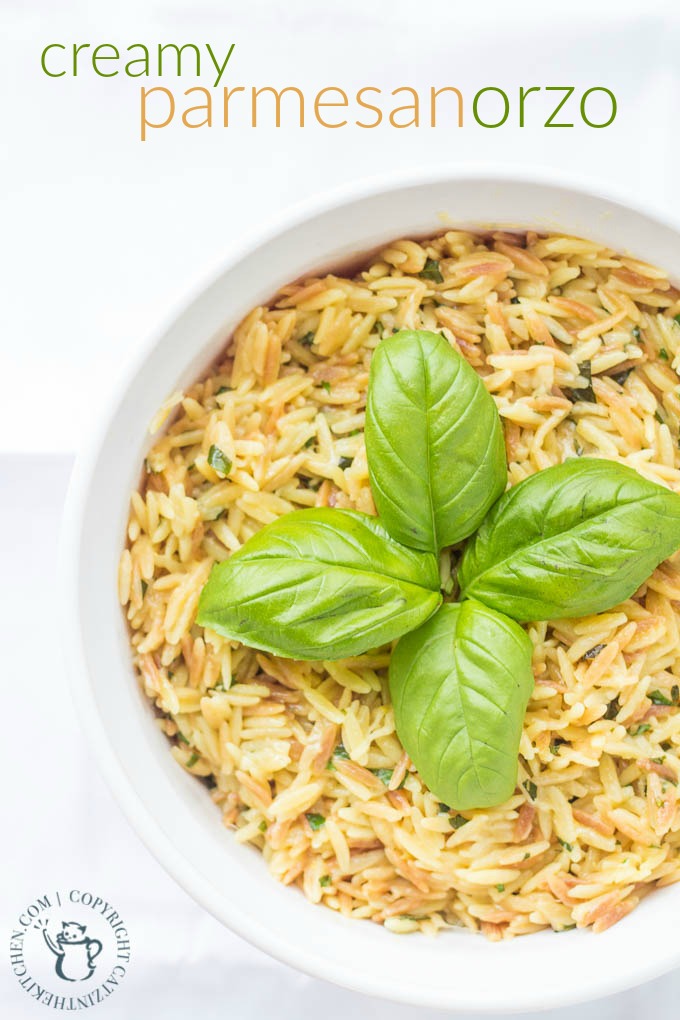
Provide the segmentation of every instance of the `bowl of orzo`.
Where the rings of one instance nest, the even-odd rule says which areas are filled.
[[[658,217],[582,187],[530,175],[459,170],[364,186],[297,211],[249,245],[147,346],[73,479],[63,546],[71,663],[78,708],[99,762],[133,825],[164,867],[216,918],[267,952],[307,972],[367,993],[417,1004],[479,1011],[543,1008],[601,995],[650,978],[680,962],[673,932],[680,872],[680,556],[680,234]]]

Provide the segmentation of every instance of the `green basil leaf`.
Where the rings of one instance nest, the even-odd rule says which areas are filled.
[[[397,540],[410,547],[433,552],[464,539],[476,529],[495,500],[502,494],[507,482],[504,440],[498,411],[478,375],[441,335],[423,331],[402,331],[378,344],[372,359],[366,413],[365,436],[370,482],[375,504],[386,528]]]
[[[393,541],[375,517],[343,510],[322,508],[293,512],[264,527],[226,561],[214,566],[200,597],[196,622],[234,640],[284,656],[311,660],[339,658],[358,654],[392,640],[424,622],[440,604],[438,563],[434,556],[401,547]]]
[[[464,552],[458,576],[463,593],[520,621],[580,616],[603,611],[630,597],[660,563],[680,547],[680,496],[641,477],[635,470],[612,461],[597,459],[578,459],[540,471],[509,490],[494,507]]]
[[[389,680],[398,737],[430,791],[453,809],[462,810],[494,806],[511,796],[517,783],[518,751],[525,709],[533,687],[531,640],[517,623],[472,599],[458,604],[446,604],[419,629],[400,639],[390,660]]]

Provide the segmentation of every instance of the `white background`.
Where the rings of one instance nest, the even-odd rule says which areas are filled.
[[[0,625],[2,640],[3,863],[0,873],[0,942],[8,937],[16,913],[46,888],[75,883],[107,896],[128,919],[135,955],[125,984],[95,1015],[129,1019],[148,1015],[250,1018],[322,1015],[327,1020],[353,1016],[415,1020],[423,1011],[377,1003],[299,975],[242,943],[194,905],[157,866],[131,831],[99,778],[72,713],[54,620],[59,597],[55,552],[60,514],[71,460],[142,340],[223,261],[248,232],[307,195],[387,170],[465,161],[556,167],[617,185],[680,221],[678,110],[680,106],[680,17],[668,2],[572,0],[568,3],[439,0],[345,0],[338,2],[251,0],[126,0],[56,4],[53,0],[0,0],[2,103],[0,206],[0,381]],[[219,52],[236,43],[225,80],[229,85],[298,85],[308,96],[324,86],[397,88],[455,85],[469,98],[486,85],[498,85],[514,97],[520,85],[574,85],[578,91],[605,84],[620,101],[616,122],[606,130],[505,127],[489,131],[474,125],[403,130],[246,127],[159,130],[143,145],[138,139],[138,82],[92,75],[50,80],[40,72],[40,51],[48,43],[211,43]],[[680,975],[672,975],[649,986],[591,1006],[543,1014],[557,1020],[635,1020],[676,1017]],[[0,961],[0,1014],[13,1020],[48,1015],[19,989],[4,959]],[[165,81],[179,93],[195,81]]]

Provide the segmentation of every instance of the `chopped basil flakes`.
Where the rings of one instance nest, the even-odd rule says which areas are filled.
[[[440,266],[439,261],[428,257],[426,260],[424,267],[419,274],[420,278],[432,281],[438,283],[442,283],[444,278],[440,270]]]
[[[227,477],[232,467],[232,462],[224,453],[220,448],[213,444],[210,448],[207,459],[209,465],[219,474]]]

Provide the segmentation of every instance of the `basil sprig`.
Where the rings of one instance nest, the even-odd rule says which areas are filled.
[[[474,597],[521,622],[584,615],[600,612],[630,597],[661,562],[676,550],[680,541],[680,496],[641,477],[636,471],[619,463],[596,459],[577,459],[541,471],[510,489],[497,503],[465,550],[458,575],[464,596]]]
[[[377,347],[371,366],[366,412],[365,435],[370,482],[375,505],[386,528],[397,540],[413,548],[436,552],[471,535],[506,487],[507,473],[503,433],[498,412],[479,375],[463,358],[455,355],[443,335],[427,332],[403,331]]]
[[[296,510],[262,529],[228,560],[214,567],[199,599],[198,623],[234,640],[299,660],[349,657],[398,638],[388,671],[398,736],[422,778],[437,799],[460,811],[503,803],[514,791],[523,716],[533,687],[530,640],[517,622],[590,614],[607,609],[633,594],[658,564],[680,547],[680,496],[611,461],[581,459],[541,471],[500,496],[507,476],[500,418],[479,377],[442,337],[428,332],[404,331],[380,342],[371,365],[365,435],[370,480],[379,518],[337,509]],[[442,604],[436,554],[479,528],[463,553],[459,576],[463,602]]]

